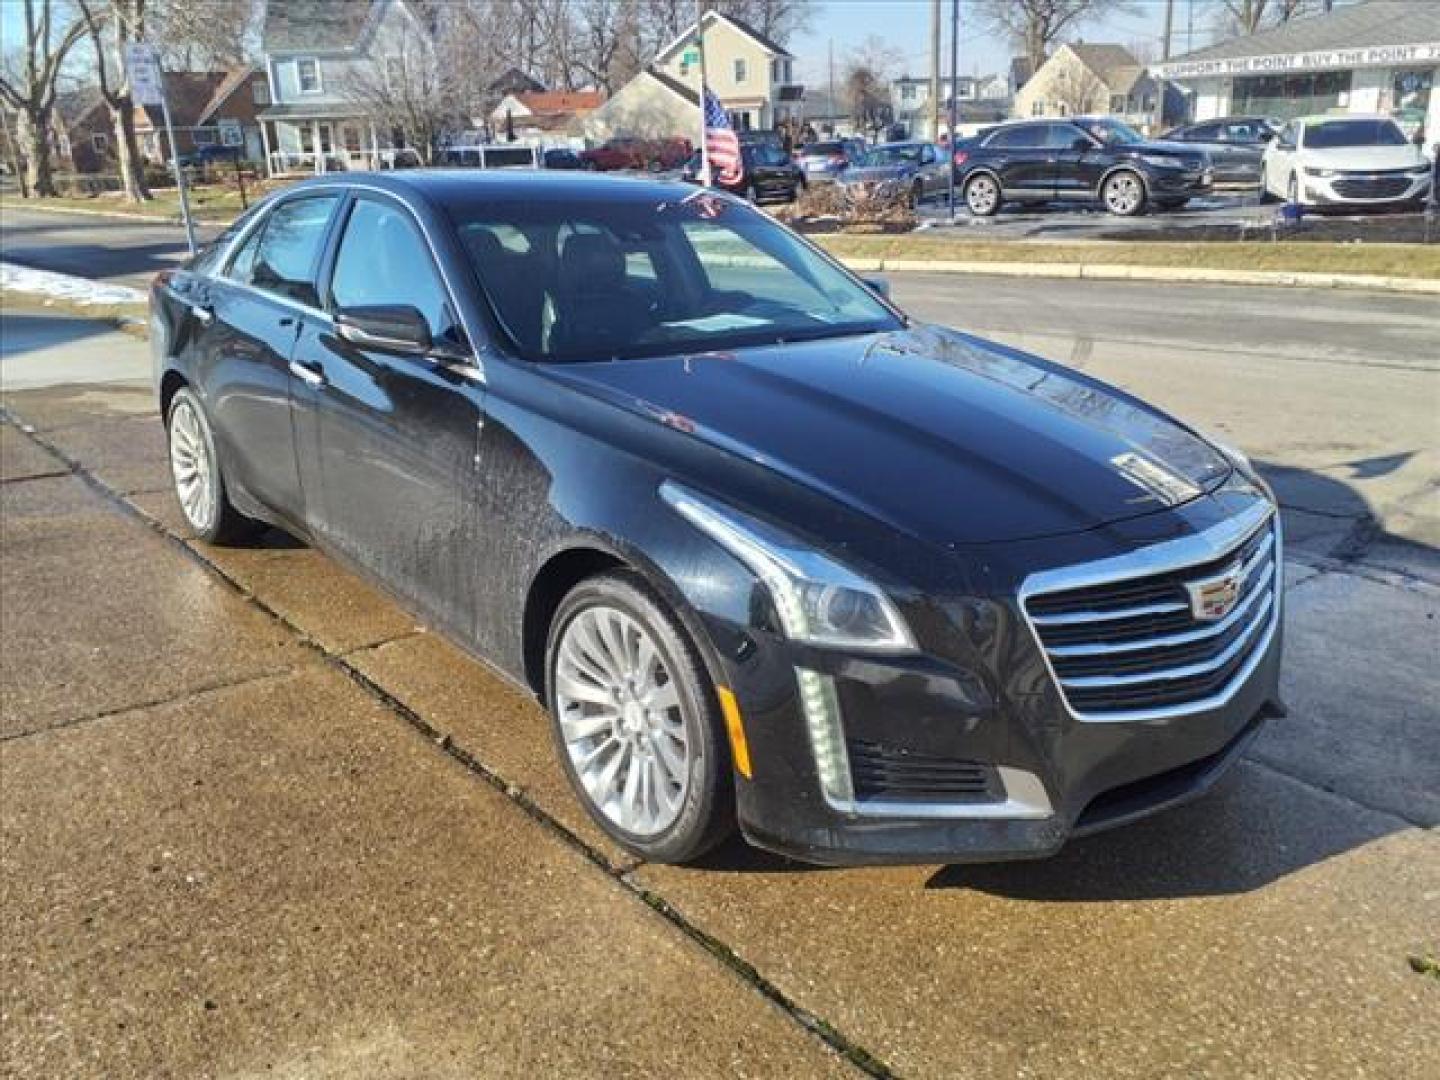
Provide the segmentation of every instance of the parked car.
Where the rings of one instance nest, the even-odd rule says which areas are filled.
[[[178,163],[183,169],[202,169],[208,166],[225,164],[231,165],[243,159],[243,148],[229,145],[212,144],[198,147],[179,156]]]
[[[502,143],[496,144],[454,145],[444,149],[441,154],[441,164],[453,166],[488,169],[507,168],[539,168],[541,163],[541,155],[538,149],[530,145],[517,143]]]
[[[579,801],[616,842],[647,860],[693,860],[737,826],[755,844],[818,863],[946,862],[1049,855],[1066,841],[1174,805],[1209,788],[1279,709],[1281,524],[1272,495],[1242,455],[1081,372],[907,316],[832,259],[730,194],[573,173],[438,171],[311,178],[277,193],[182,269],[162,271],[151,290],[156,386],[180,511],[203,541],[230,542],[267,522],[305,538],[381,583],[424,619],[546,702],[558,757]]]
[[[853,141],[836,139],[809,143],[795,152],[794,159],[809,181],[820,182],[834,180],[854,161],[864,152]]]
[[[1213,184],[1213,168],[1207,152],[1174,143],[1147,141],[1126,124],[1108,117],[1080,118],[1006,123],[982,133],[971,146],[955,149],[954,158],[958,182],[970,212],[977,216],[993,216],[1007,200],[1036,205],[1054,201],[1099,201],[1112,213],[1124,216],[1139,214],[1151,204],[1161,209],[1178,209],[1191,198],[1209,193]]]
[[[1162,137],[1164,141],[1182,143],[1204,149],[1211,156],[1216,186],[1254,187],[1259,185],[1262,160],[1265,148],[1274,138],[1280,127],[1280,123],[1263,117],[1244,116],[1214,119],[1173,129]]]
[[[839,175],[839,181],[846,186],[883,193],[906,192],[914,205],[949,188],[948,155],[944,149],[927,142],[900,142],[883,144],[867,151]]]
[[[660,171],[681,168],[694,150],[687,139],[670,139],[652,140],[630,137],[618,137],[609,140],[600,146],[582,151],[579,156],[585,168],[597,171],[610,171],[623,169]]]
[[[543,151],[542,159],[544,167],[548,169],[575,170],[585,168],[583,163],[576,152],[565,148],[551,148]]]
[[[1281,197],[1289,202],[1320,207],[1338,206],[1369,207],[1425,203],[1432,189],[1432,168],[1421,149],[1408,140],[1397,123],[1388,117],[1314,116],[1289,121],[1266,150],[1262,167],[1262,191],[1268,196]]]
[[[735,184],[714,184],[757,203],[766,200],[794,201],[807,182],[803,170],[789,158],[779,146],[768,143],[748,143],[741,145],[743,174]],[[681,178],[690,183],[698,183],[702,162],[701,156],[697,151],[685,165]]]

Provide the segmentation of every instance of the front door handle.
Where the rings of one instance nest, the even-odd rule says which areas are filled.
[[[192,313],[201,324],[208,326],[213,322],[215,317],[213,308],[208,304],[196,301],[187,301],[189,307]]]
[[[301,361],[291,360],[289,364],[290,373],[309,385],[315,387],[323,386],[326,380],[318,364],[307,363]]]

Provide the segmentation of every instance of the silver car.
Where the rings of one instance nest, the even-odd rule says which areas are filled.
[[[925,199],[948,190],[950,163],[948,155],[944,148],[928,142],[898,142],[880,145],[869,150],[840,175],[840,181],[843,185],[878,194],[907,192],[913,206]]]

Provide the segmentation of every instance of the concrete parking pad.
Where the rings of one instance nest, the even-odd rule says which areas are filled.
[[[260,614],[146,526],[127,517],[73,476],[0,486],[0,593],[4,603],[0,624],[0,662],[5,690],[0,706],[0,734],[9,737],[109,711],[164,700],[183,692],[288,669],[305,657],[292,636]]]
[[[352,654],[348,660],[433,727],[528,797],[617,868],[635,860],[605,836],[578,803],[559,765],[548,718],[535,700],[433,634],[425,634]]]
[[[908,1077],[1376,1076],[1395,1079],[1433,1077],[1433,1028],[1440,1011],[1440,982],[1411,973],[1406,956],[1433,948],[1440,906],[1440,837],[1345,802],[1256,765],[1242,762],[1237,775],[1201,802],[1120,831],[1075,843],[1052,861],[979,867],[817,872],[732,847],[705,873],[645,865],[635,876],[766,974],[802,1006],[819,1012]]]
[[[841,1075],[840,1060],[607,875],[421,738],[343,675],[311,668],[4,744],[1,982],[5,989],[0,1071],[19,1077],[269,1075],[316,1077]]]
[[[45,450],[12,424],[0,422],[0,482],[18,480],[67,472],[69,467],[61,460]]]
[[[1440,656],[1440,589],[1423,586],[1401,588],[1353,574],[1323,573],[1301,582],[1287,593],[1287,663],[1282,691],[1291,710],[1290,718],[1271,724],[1249,754],[1359,802],[1424,826],[1440,826],[1440,705],[1437,701],[1436,661]],[[1365,671],[1364,685],[1356,685],[1355,671]],[[1437,897],[1437,925],[1440,921],[1440,901]]]

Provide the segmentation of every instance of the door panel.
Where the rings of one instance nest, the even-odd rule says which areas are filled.
[[[331,544],[416,605],[433,621],[473,640],[483,568],[477,562],[482,539],[476,487],[479,475],[478,449],[483,422],[483,388],[458,364],[360,346],[343,338],[328,320],[316,320],[303,330],[293,356],[297,369],[295,411],[298,445],[307,457],[300,467],[307,491],[320,487],[319,513],[312,507],[312,527]],[[440,281],[427,244],[406,209],[381,197],[356,199],[339,242],[328,292],[332,311],[375,304],[409,304],[424,314],[436,341],[453,350],[462,344],[448,294]]]
[[[1053,159],[1056,194],[1062,198],[1084,198],[1093,195],[1103,170],[1103,150],[1095,146],[1077,126],[1063,124],[1049,125],[1046,141]]]
[[[986,163],[994,167],[1000,178],[1002,187],[1007,195],[1032,196],[1038,198],[1047,198],[1054,195],[1054,178],[1050,152],[1044,144],[1046,125],[1035,124],[1004,129],[996,134],[986,146],[995,156],[987,156]]]

